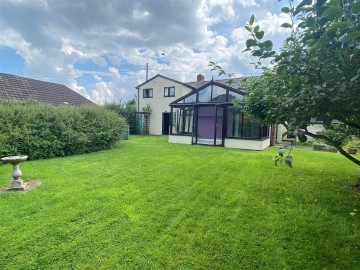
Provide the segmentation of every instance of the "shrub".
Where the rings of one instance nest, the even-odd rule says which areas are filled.
[[[120,100],[116,102],[106,103],[102,106],[107,109],[115,112],[119,115],[125,118],[126,121],[129,126],[130,132],[130,134],[138,134],[138,132],[136,122],[136,103],[135,98],[132,99],[126,102],[124,102]]]
[[[28,155],[30,159],[39,159],[79,154],[108,149],[117,141],[122,137],[125,130],[125,120],[114,113],[97,106],[91,105],[86,105],[78,107],[66,105],[57,107],[32,101],[20,101],[0,100],[0,156],[24,154]]]

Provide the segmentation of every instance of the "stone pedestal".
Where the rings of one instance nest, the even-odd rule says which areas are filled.
[[[22,191],[26,190],[27,186],[27,184],[21,179],[22,173],[19,166],[19,163],[27,159],[29,157],[27,156],[8,156],[10,157],[5,157],[1,159],[4,163],[9,163],[13,165],[13,170],[12,174],[13,180],[11,184],[7,189],[7,190],[12,191]]]

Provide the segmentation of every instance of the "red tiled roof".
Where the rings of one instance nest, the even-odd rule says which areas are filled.
[[[45,103],[56,105],[68,104],[72,105],[95,104],[91,101],[67,87],[60,84],[31,79],[9,74],[0,73],[0,99],[35,100]]]

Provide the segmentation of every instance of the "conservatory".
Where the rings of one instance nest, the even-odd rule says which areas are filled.
[[[196,144],[210,145],[253,150],[262,150],[270,145],[269,132],[268,126],[262,125],[258,122],[248,118],[237,108],[233,104],[233,100],[242,101],[245,93],[228,86],[215,81],[211,81],[201,87],[174,101],[170,104],[172,117],[171,117],[169,141],[173,143]]]

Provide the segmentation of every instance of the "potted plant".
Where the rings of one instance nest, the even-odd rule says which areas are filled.
[[[356,154],[358,149],[360,149],[360,145],[356,144],[351,144],[353,145],[349,145],[348,149],[348,153],[351,154]]]

